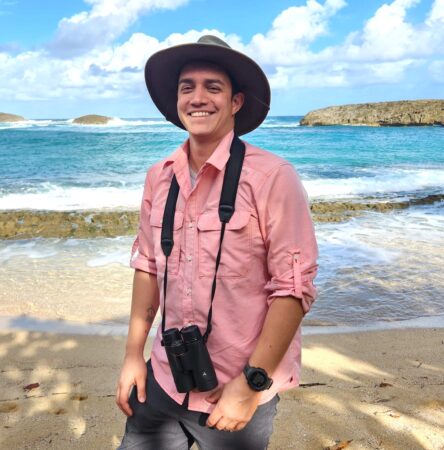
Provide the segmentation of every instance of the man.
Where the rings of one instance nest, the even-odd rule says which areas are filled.
[[[131,265],[135,270],[131,314],[125,359],[116,394],[116,403],[128,417],[125,434],[120,449],[188,449],[194,441],[203,450],[264,449],[268,445],[280,392],[297,385],[299,380],[301,339],[300,322],[317,295],[313,282],[317,269],[317,247],[306,194],[297,174],[292,165],[276,155],[245,143],[245,155],[238,185],[234,213],[225,228],[213,304],[211,293],[221,235],[221,225],[218,209],[225,172],[235,137],[255,129],[265,118],[269,109],[270,91],[267,79],[256,63],[214,36],[204,36],[196,43],[172,47],[154,54],[147,62],[145,76],[148,89],[154,102],[166,119],[188,132],[188,140],[170,156],[148,169],[141,210],[139,232],[134,245]],[[144,345],[160,303],[165,310],[167,328],[197,325],[203,334],[208,325],[208,312],[212,304],[212,329],[206,344],[220,385],[211,391],[177,392],[159,326],[148,363],[143,358]],[[173,176],[178,180],[179,192],[174,216],[173,247],[167,261],[161,246],[162,221]]]

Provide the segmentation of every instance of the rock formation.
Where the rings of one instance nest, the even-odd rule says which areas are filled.
[[[9,122],[16,122],[23,121],[26,119],[23,117],[18,115],[5,113],[0,113],[0,123]]]
[[[29,239],[38,237],[45,238],[55,237],[62,238],[81,238],[127,236],[135,236],[139,225],[139,211],[135,210],[119,211],[43,211],[21,210],[0,211],[0,239]],[[360,202],[348,201],[313,201],[310,206],[313,219],[317,222],[342,222],[354,217],[358,217],[368,211],[384,213],[396,210],[406,209],[413,206],[431,204],[444,201],[444,194],[435,194],[415,199],[384,201],[370,197]]]
[[[379,126],[413,126],[436,125],[444,125],[444,100],[414,100],[410,101],[400,101],[333,106],[312,111],[305,115],[300,124],[309,126],[324,125],[356,125]]]
[[[73,119],[73,123],[77,124],[90,125],[103,125],[108,123],[112,118],[110,117],[98,115],[90,114],[92,115],[86,115]]]

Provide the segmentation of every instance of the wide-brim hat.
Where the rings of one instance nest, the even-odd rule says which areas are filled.
[[[237,135],[245,134],[255,129],[263,122],[267,115],[270,107],[270,87],[266,75],[256,62],[244,54],[233,49],[222,40],[215,36],[207,35],[202,37],[195,43],[178,45],[154,53],[148,60],[145,67],[145,80],[150,95],[154,103],[167,120],[179,127],[185,129],[177,114],[177,99],[178,79],[181,69],[188,63],[194,61],[206,61],[217,65],[224,69],[235,83],[239,91],[245,93],[245,99],[242,108],[236,113],[234,130]]]

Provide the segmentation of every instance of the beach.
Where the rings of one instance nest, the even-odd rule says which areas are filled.
[[[220,383],[226,383],[246,361],[267,371],[275,386],[294,386],[279,397],[269,450],[444,450],[444,0],[395,0],[375,2],[312,0],[273,2],[170,0],[86,0],[73,2],[0,0],[0,419],[0,450],[118,450],[128,420],[114,401],[127,347],[134,348],[134,313],[136,336],[148,324],[144,354],[147,364],[163,330],[199,328]],[[289,340],[293,316],[269,307],[283,296],[302,304],[303,319],[279,367],[280,344]],[[146,298],[142,277],[134,267],[157,277],[159,299]],[[255,389],[267,380],[246,366],[247,382]],[[254,446],[251,429],[246,440],[237,434],[238,447]],[[191,345],[183,332],[184,346],[173,345],[176,353]],[[238,166],[230,173],[228,161]],[[209,370],[200,371],[208,382]]]
[[[444,449],[444,251],[444,127],[401,128],[345,127],[308,128],[299,126],[300,117],[271,117],[245,139],[286,159],[297,169],[309,197],[319,249],[318,297],[303,323],[303,367],[300,387],[282,394],[270,449],[314,450],[319,449]],[[139,210],[146,168],[168,155],[184,140],[186,134],[161,119],[114,119],[105,126],[81,126],[64,119],[47,119],[0,125],[0,430],[0,448],[15,450],[38,449],[115,449],[123,433],[125,418],[113,401],[123,356],[130,309],[133,270],[129,268],[130,251],[139,225]],[[145,351],[148,358],[151,339]],[[159,325],[157,316],[152,331]]]
[[[282,394],[269,448],[273,450],[288,449],[351,449],[416,450],[420,449],[441,450],[444,446],[444,332],[439,328],[423,329],[410,329],[310,335],[303,337],[303,365],[301,386]],[[1,427],[0,447],[6,449],[80,449],[84,450],[115,449],[123,433],[125,418],[114,402],[115,387],[124,352],[124,338],[120,336],[75,335],[22,331],[1,331],[1,347],[0,421]],[[149,355],[150,340],[145,350]]]

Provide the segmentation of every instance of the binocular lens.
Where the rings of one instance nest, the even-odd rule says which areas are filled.
[[[165,349],[176,386],[177,392],[188,392],[196,388],[202,392],[208,391],[214,389],[218,383],[215,371],[203,337],[197,325],[190,325],[179,331],[178,328],[172,328],[164,331],[162,335]]]
[[[181,334],[178,328],[172,328],[167,330],[162,334],[163,340],[165,345],[169,347],[172,346],[177,345],[179,342],[182,343],[182,339]]]
[[[190,343],[194,341],[202,339],[202,337],[201,333],[199,329],[196,325],[189,325],[191,326],[183,327],[181,331],[182,337],[185,343]]]

